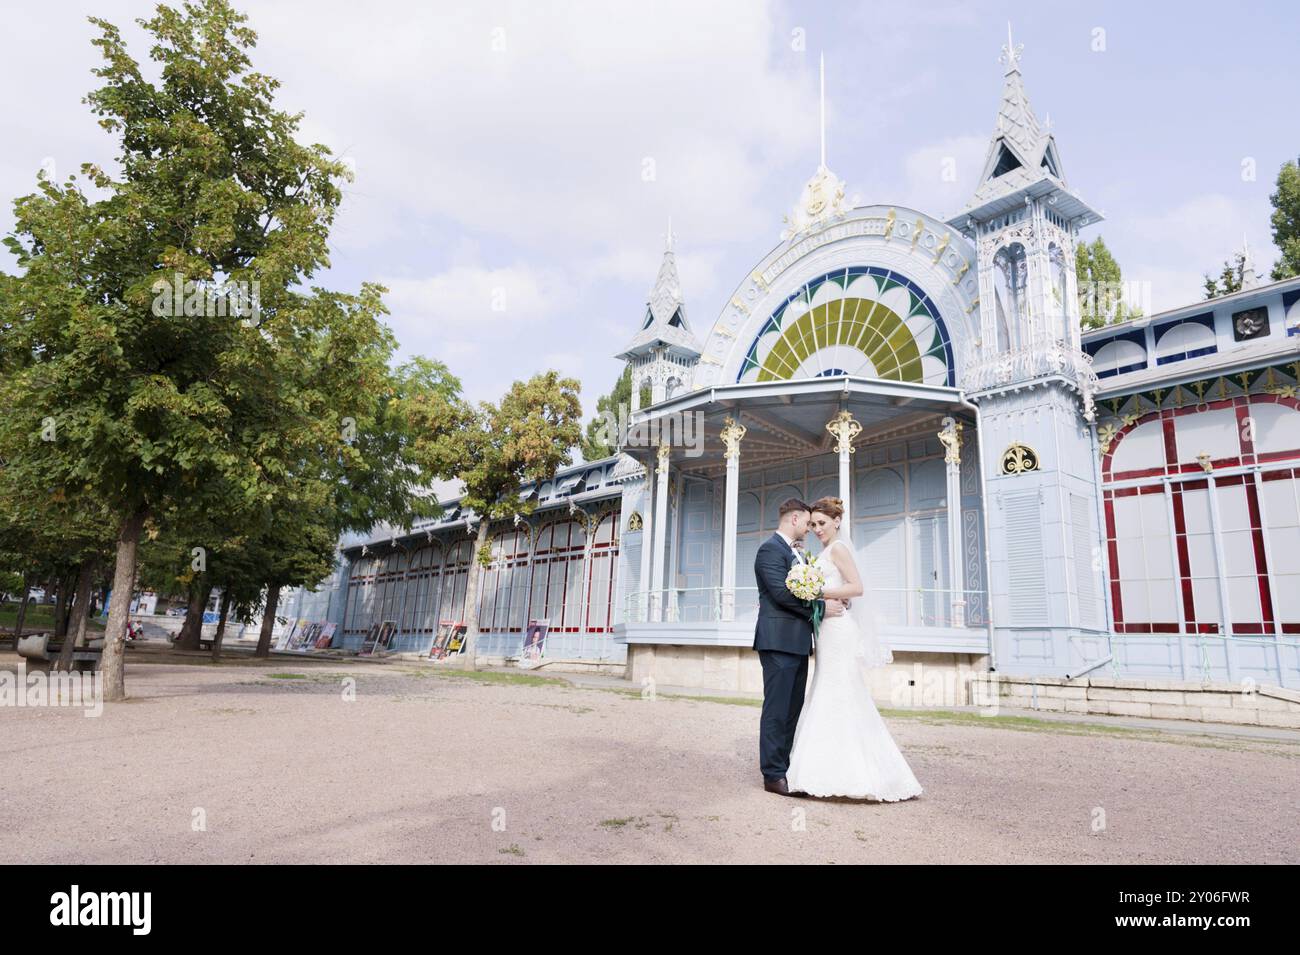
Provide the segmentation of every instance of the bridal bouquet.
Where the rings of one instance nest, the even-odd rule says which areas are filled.
[[[791,568],[785,580],[786,587],[794,596],[802,600],[811,601],[820,597],[825,583],[825,575],[814,563],[795,563]]]

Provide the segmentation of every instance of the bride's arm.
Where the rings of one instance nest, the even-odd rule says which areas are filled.
[[[823,590],[823,597],[844,600],[854,597],[861,596],[864,592],[855,562],[847,545],[840,547],[832,547],[830,553],[831,559],[845,581],[840,587],[828,587]]]

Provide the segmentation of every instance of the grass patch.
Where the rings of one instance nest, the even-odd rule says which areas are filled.
[[[405,668],[399,672],[416,677],[436,677],[474,681],[485,684],[535,686],[554,686],[567,687],[571,684],[566,680],[552,677],[544,677],[530,674],[492,671],[467,671],[430,667],[417,669]]]
[[[308,678],[307,674],[283,672],[281,673],[274,673],[265,675],[267,679],[280,679],[284,680],[293,679],[306,679]]]
[[[33,602],[28,604],[26,615],[24,619],[24,634],[33,631],[52,630],[54,626],[55,605]],[[17,620],[19,604],[15,602],[0,603],[0,627],[12,632]],[[93,617],[87,621],[88,630],[103,631],[104,622]]]
[[[630,824],[636,817],[628,817],[624,818],[614,818],[603,820],[599,823],[600,826],[612,829],[616,829],[623,828]]]
[[[526,853],[516,844],[512,844],[508,847],[499,849],[498,852],[501,854],[508,854],[523,857]]]

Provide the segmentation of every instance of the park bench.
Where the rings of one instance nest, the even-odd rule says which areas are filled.
[[[27,661],[29,666],[40,669],[47,669],[58,658],[62,645],[50,643],[51,635],[48,631],[22,636],[17,643],[17,652],[20,657]],[[92,671],[98,668],[102,659],[103,638],[89,640],[87,646],[75,648],[73,652],[73,669],[79,671]]]

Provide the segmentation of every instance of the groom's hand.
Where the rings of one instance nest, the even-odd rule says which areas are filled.
[[[830,598],[825,600],[825,616],[829,618],[841,615],[845,612],[845,604],[838,599]]]

